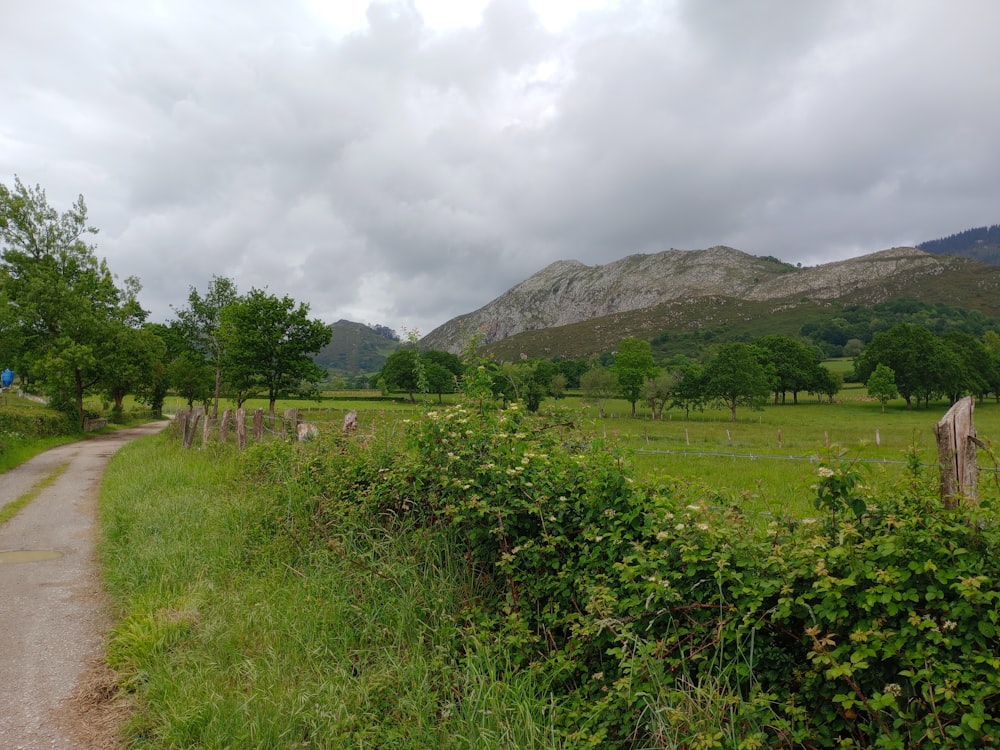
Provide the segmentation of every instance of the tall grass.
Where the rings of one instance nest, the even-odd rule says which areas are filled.
[[[466,596],[476,587],[460,564],[461,550],[453,542],[407,528],[387,530],[348,516],[329,533],[326,545],[304,544],[283,526],[283,518],[308,511],[311,499],[289,484],[274,487],[239,481],[239,459],[225,446],[183,452],[167,434],[128,445],[112,461],[102,491],[103,531],[101,549],[109,588],[121,614],[110,641],[109,657],[136,705],[128,730],[129,745],[138,748],[283,748],[306,747],[369,748],[510,748],[558,746],[547,720],[547,696],[527,675],[510,675],[502,656],[485,643],[462,643],[459,626]]]

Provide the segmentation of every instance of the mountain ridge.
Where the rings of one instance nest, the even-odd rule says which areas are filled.
[[[961,275],[963,286],[978,285],[977,301],[1000,296],[1000,267],[983,265],[969,259],[929,253],[914,247],[897,247],[849,259],[803,268],[769,257],[758,257],[724,245],[701,250],[669,250],[651,254],[633,254],[604,265],[590,266],[574,260],[555,261],[478,309],[448,321],[422,338],[422,347],[458,352],[473,334],[480,335],[482,344],[490,345],[534,331],[578,325],[681,303],[686,306],[699,299],[710,307],[712,298],[791,306],[806,298],[817,302],[841,300],[870,304],[909,292],[932,297],[933,281]]]

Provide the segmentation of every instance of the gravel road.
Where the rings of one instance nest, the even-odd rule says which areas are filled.
[[[110,621],[95,557],[98,485],[111,456],[129,440],[158,432],[168,423],[160,422],[89,438],[51,450],[0,476],[0,507],[19,499],[60,468],[66,469],[13,518],[0,526],[0,747],[4,750],[89,750],[115,747],[115,717],[109,704],[114,691],[106,680],[102,688],[101,648]]]

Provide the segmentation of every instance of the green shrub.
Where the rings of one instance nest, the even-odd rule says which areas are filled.
[[[566,422],[541,421],[514,408],[493,413],[459,407],[428,413],[411,426],[411,452],[378,463],[359,454],[338,463],[326,483],[328,501],[315,507],[320,517],[352,498],[372,517],[408,517],[432,527],[458,529],[467,547],[464,558],[484,587],[470,625],[499,639],[519,669],[534,671],[554,691],[566,741],[573,745],[613,747],[791,747],[896,747],[987,746],[1000,737],[1000,647],[996,638],[998,581],[995,527],[990,517],[947,511],[918,492],[871,498],[851,468],[835,464],[820,469],[816,504],[835,511],[813,522],[774,521],[766,530],[746,521],[739,507],[713,504],[669,486],[636,486],[622,457],[598,441],[586,441]],[[681,696],[706,708],[702,715],[672,710]]]

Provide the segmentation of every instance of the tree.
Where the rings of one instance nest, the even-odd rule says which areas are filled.
[[[965,393],[981,399],[991,390],[992,372],[993,363],[989,351],[984,344],[971,334],[953,330],[941,337],[945,347],[957,357],[960,371],[958,380],[952,383],[952,388],[947,392],[952,403],[957,402]]]
[[[439,403],[443,401],[443,394],[456,392],[460,377],[464,371],[464,367],[459,356],[453,353],[439,350],[427,350],[420,355],[429,392],[436,393],[439,398]]]
[[[189,287],[188,304],[186,308],[177,311],[179,326],[188,338],[189,345],[201,352],[206,362],[213,368],[214,374],[213,412],[212,417],[217,418],[222,385],[223,366],[225,352],[220,331],[224,309],[238,300],[238,290],[234,281],[226,277],[213,276],[204,297],[193,287]]]
[[[415,403],[415,393],[418,389],[418,354],[415,348],[411,347],[398,349],[388,357],[376,379],[382,381],[389,390],[401,390],[407,392],[411,402]]]
[[[192,350],[186,350],[179,355],[167,366],[167,377],[177,395],[184,399],[190,409],[197,403],[208,403],[211,398],[214,380],[213,368],[206,362],[201,354]],[[237,407],[241,408],[246,398],[237,398]]]
[[[813,383],[810,387],[810,392],[821,396],[825,395],[831,404],[838,392],[842,389],[844,380],[842,374],[831,370],[820,365],[817,369],[816,377]]]
[[[662,413],[665,406],[670,400],[676,380],[674,375],[668,371],[660,373],[653,378],[646,381],[643,387],[643,397],[650,404],[652,419],[662,419]]]
[[[598,363],[580,376],[580,387],[585,396],[596,401],[601,419],[605,416],[604,402],[615,395],[618,387],[614,373]]]
[[[704,369],[700,364],[685,357],[679,357],[668,366],[669,372],[673,375],[674,383],[671,393],[671,407],[683,408],[685,412],[685,418],[689,419],[691,407],[701,409],[706,401],[704,375]]]
[[[957,358],[947,350],[939,339],[923,326],[912,323],[900,323],[886,331],[876,334],[864,352],[855,361],[855,376],[858,381],[866,382],[880,363],[893,370],[898,391],[905,401],[908,408],[912,408],[912,399],[929,401],[930,397],[938,393],[949,393],[951,382],[959,376]]]
[[[898,397],[899,395],[895,380],[895,374],[891,368],[884,364],[878,364],[866,383],[868,395],[876,399],[881,403],[882,410],[884,413],[886,403],[890,400]]]
[[[657,371],[650,342],[633,337],[629,337],[622,340],[615,355],[612,369],[616,376],[620,394],[631,403],[631,416],[636,416],[636,403],[641,397],[644,383],[655,375]]]
[[[722,345],[713,359],[705,366],[704,379],[705,396],[730,408],[731,412],[731,421],[736,422],[737,407],[742,405],[755,409],[762,407],[772,389],[774,378],[759,360],[754,348],[746,344],[737,342]]]
[[[111,354],[116,329],[141,310],[116,285],[105,261],[99,259],[85,238],[98,232],[88,224],[86,203],[81,195],[68,211],[60,213],[48,204],[45,192],[38,186],[31,189],[16,179],[12,190],[0,184],[0,282],[8,309],[2,322],[6,329],[16,329],[19,341],[21,366],[43,385],[51,405],[73,416],[82,427],[84,417],[83,400],[85,393],[99,383],[104,373],[101,362]]]
[[[166,371],[164,363],[166,348],[163,342],[151,329],[122,326],[112,333],[114,346],[109,349],[101,364],[105,372],[103,380],[106,394],[113,402],[113,420],[120,421],[122,417],[124,397],[130,393],[148,395],[151,408],[155,411],[161,410],[165,394]]]
[[[222,310],[218,335],[224,354],[224,372],[230,379],[232,386],[238,389],[257,387],[267,393],[271,421],[275,419],[275,403],[278,398],[300,389],[304,383],[317,383],[323,378],[324,372],[311,358],[330,341],[331,328],[321,321],[308,319],[309,306],[305,303],[298,304],[288,296],[278,297],[253,288],[248,294],[225,306]]]
[[[813,348],[789,336],[777,335],[760,337],[754,343],[762,351],[761,362],[770,366],[775,375],[774,388],[774,403],[785,403],[786,393],[791,392],[793,396],[793,403],[797,403],[797,396],[800,391],[808,390],[816,384],[819,377],[820,359]]]

